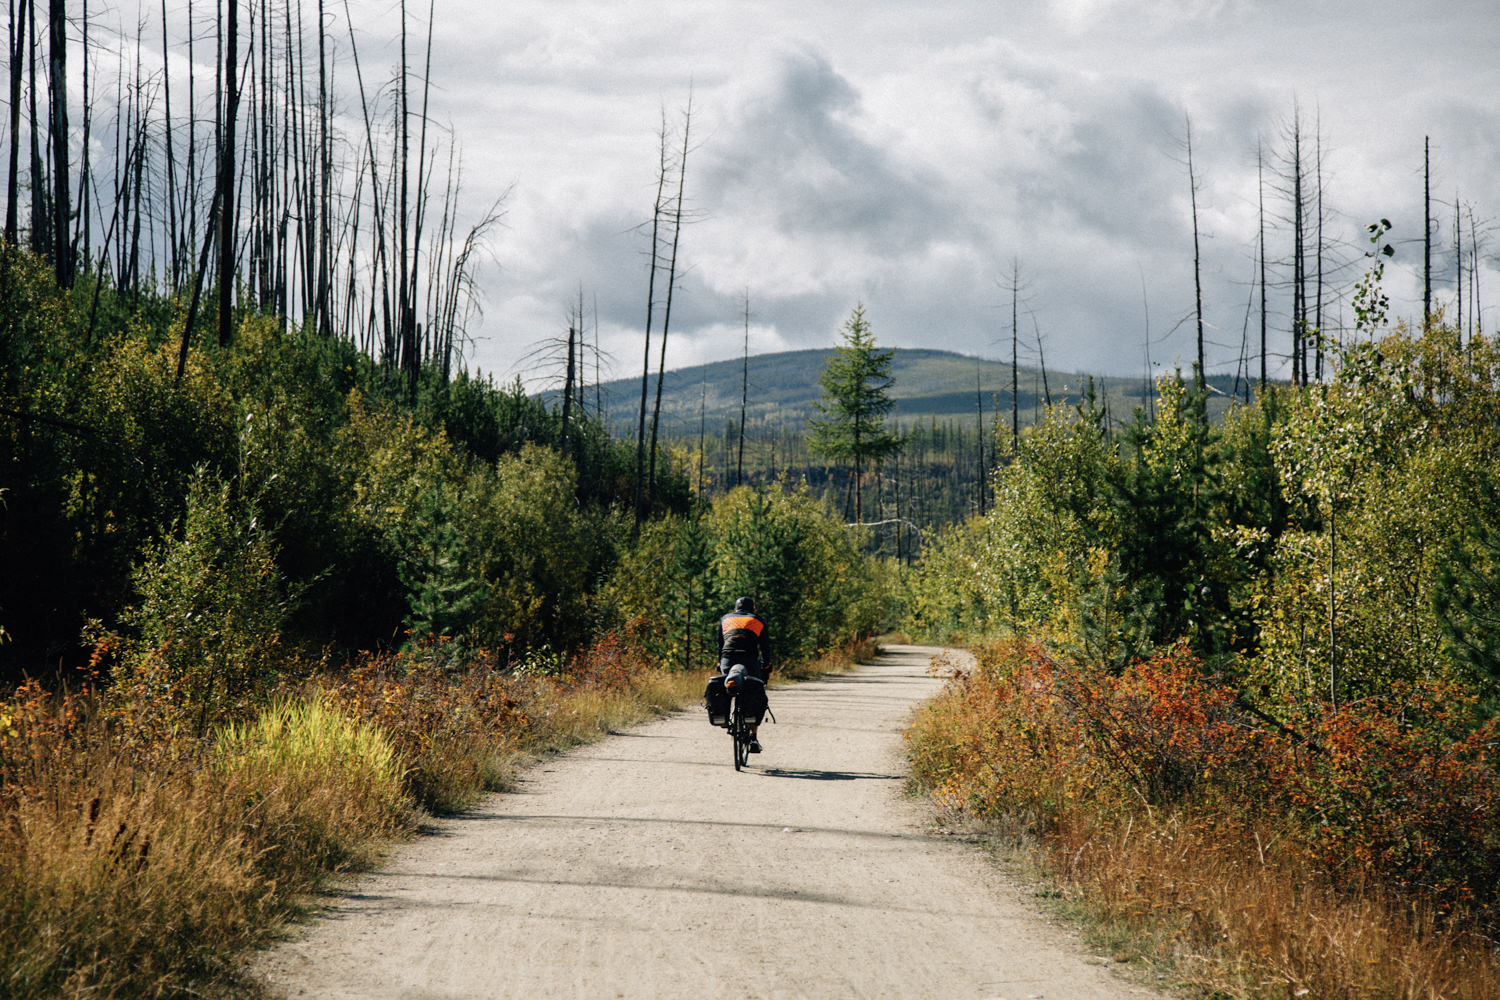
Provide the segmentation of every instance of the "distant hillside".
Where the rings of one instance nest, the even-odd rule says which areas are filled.
[[[896,349],[893,364],[894,422],[907,425],[931,420],[972,422],[981,400],[987,423],[998,409],[1007,422],[1011,407],[1011,365],[943,350]],[[755,355],[749,359],[747,427],[774,427],[798,434],[817,413],[813,404],[823,395],[818,380],[834,348]],[[740,418],[743,361],[731,360],[667,371],[662,388],[662,433],[670,438],[697,434],[701,415],[710,435]],[[1049,371],[1023,366],[1018,371],[1018,401],[1022,425],[1031,423],[1050,392],[1053,403],[1079,400],[1087,377],[1076,373]],[[634,425],[639,411],[641,386],[639,376],[602,383],[597,393],[609,426],[621,434]],[[1142,400],[1141,378],[1102,377],[1095,380],[1096,392],[1117,419],[1125,419]],[[1210,380],[1222,392],[1230,392],[1233,378],[1217,377]],[[590,409],[595,402],[594,388],[588,388]],[[654,374],[649,391],[655,393]]]

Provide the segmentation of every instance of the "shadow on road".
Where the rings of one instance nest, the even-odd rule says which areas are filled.
[[[900,780],[900,776],[894,774],[862,772],[834,771],[768,767],[759,772],[765,776],[808,780],[831,781],[876,780]]]

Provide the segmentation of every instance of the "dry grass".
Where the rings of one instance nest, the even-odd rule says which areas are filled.
[[[411,828],[412,812],[402,788],[402,767],[392,744],[378,728],[342,714],[316,694],[308,698],[280,698],[250,725],[226,727],[217,740],[215,766],[228,799],[247,803],[243,824],[259,869],[276,880],[295,878],[298,884],[313,884],[322,874],[363,867],[376,859],[378,842]]]
[[[537,684],[525,700],[529,709],[531,728],[515,749],[531,753],[557,751],[596,741],[611,733],[696,702],[702,695],[703,677],[697,673],[652,671],[636,677],[629,688],[621,690],[597,687],[570,688],[554,684]]]
[[[815,659],[779,668],[773,673],[773,681],[778,678],[791,681],[808,679],[823,675],[848,673],[863,664],[870,663],[881,651],[881,646],[876,638],[857,638],[850,645],[827,651]]]
[[[8,711],[0,760],[0,996],[175,996],[191,992],[193,985],[221,980],[232,971],[230,957],[287,914],[296,895],[331,873],[370,862],[381,841],[408,828],[410,815],[397,762],[384,736],[315,702],[288,700],[269,707],[255,722],[223,731],[214,739],[151,744],[120,740],[77,699],[32,699],[19,710]]]
[[[1116,958],[1143,956],[1170,967],[1183,983],[1206,995],[1251,998],[1313,997],[1322,1000],[1490,1000],[1500,995],[1500,964],[1493,943],[1457,932],[1428,909],[1394,906],[1385,895],[1356,888],[1334,891],[1320,878],[1275,855],[1273,831],[1235,832],[1181,816],[1138,815],[1120,822],[1074,813],[1061,817],[1043,844],[1049,871],[1082,904],[1076,908],[1096,930],[1113,938]]]

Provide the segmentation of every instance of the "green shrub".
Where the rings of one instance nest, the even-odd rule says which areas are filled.
[[[237,511],[229,486],[212,473],[199,469],[190,485],[185,513],[176,531],[150,548],[135,572],[139,602],[122,615],[135,634],[128,638],[98,636],[115,647],[120,656],[107,701],[113,714],[131,726],[155,724],[202,736],[221,723],[255,712],[277,679],[277,668],[282,664],[281,627],[289,601],[269,538],[253,514]]]

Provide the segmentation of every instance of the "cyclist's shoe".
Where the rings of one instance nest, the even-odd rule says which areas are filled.
[[[752,739],[749,746],[749,753],[762,753],[762,747],[757,739]]]

